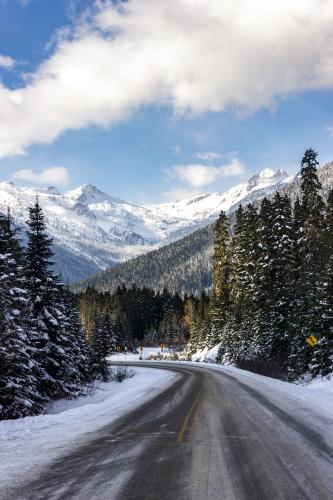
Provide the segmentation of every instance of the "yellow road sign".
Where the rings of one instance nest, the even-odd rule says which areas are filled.
[[[313,335],[312,335],[310,336],[306,339],[306,341],[311,347],[313,347],[318,343],[318,339]]]

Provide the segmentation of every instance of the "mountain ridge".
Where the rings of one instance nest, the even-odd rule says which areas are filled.
[[[64,280],[74,282],[84,279],[104,269],[114,266],[171,243],[189,235],[197,230],[214,222],[221,210],[231,210],[242,201],[249,202],[260,198],[280,186],[286,185],[293,179],[285,172],[266,169],[248,180],[235,186],[224,193],[203,194],[196,197],[169,203],[140,206],[105,193],[92,184],[85,184],[62,194],[54,186],[44,187],[18,187],[12,182],[0,181],[0,211],[4,212],[10,207],[15,225],[23,231],[28,214],[28,207],[33,204],[37,194],[44,213],[49,235],[54,239],[55,265],[56,272],[62,275]]]
[[[166,246],[130,260],[114,268],[103,271],[91,278],[76,284],[73,288],[77,293],[91,285],[101,291],[113,291],[124,283],[128,288],[134,283],[140,287],[147,287],[161,291],[165,288],[172,292],[183,294],[198,293],[204,289],[210,288],[212,281],[212,261],[214,240],[213,235],[214,224],[210,224]],[[318,169],[318,175],[323,187],[323,196],[327,197],[329,190],[333,188],[333,161]],[[277,190],[283,194],[288,194],[293,202],[300,193],[300,180],[297,175],[286,185],[279,185]],[[231,218],[237,206],[233,206],[229,211]],[[253,202],[258,205],[263,196]],[[274,192],[269,192],[268,197],[273,196]]]

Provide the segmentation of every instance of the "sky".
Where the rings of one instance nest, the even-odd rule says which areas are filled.
[[[0,0],[0,180],[11,180],[20,185],[56,185],[61,192],[89,182],[110,194],[138,204],[162,202],[191,197],[204,192],[224,191],[266,168],[281,168],[293,175],[298,171],[302,155],[308,146],[318,150],[321,165],[333,159],[333,2],[329,0],[206,0],[129,0],[125,2],[106,0]]]

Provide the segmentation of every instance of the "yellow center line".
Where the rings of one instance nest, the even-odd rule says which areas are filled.
[[[196,413],[193,417],[191,427],[190,425],[189,435],[190,440],[195,431],[196,431],[198,422],[197,416]]]
[[[186,430],[187,426],[194,411],[197,405],[202,392],[201,390],[197,395],[186,416],[180,429],[177,439],[177,443],[181,443],[184,441],[184,437]]]

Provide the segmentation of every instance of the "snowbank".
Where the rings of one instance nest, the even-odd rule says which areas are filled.
[[[111,361],[134,361],[142,359],[143,360],[152,360],[156,359],[175,360],[175,352],[171,349],[167,349],[167,348],[162,351],[159,347],[144,347],[142,353],[143,354],[137,353],[126,352],[116,353],[111,355],[107,359]]]
[[[145,368],[135,368],[135,376],[125,380],[121,383],[112,382],[98,385],[96,392],[92,396],[82,397],[72,401],[64,400],[56,402],[50,409],[49,414],[15,420],[0,421],[0,498],[12,487],[26,481],[27,476],[30,480],[41,472],[42,468],[55,459],[88,440],[90,434],[108,424],[149,399],[153,398],[157,393],[169,386],[177,375],[169,371]]]
[[[135,361],[140,359],[140,352],[136,353],[126,352],[120,352],[122,353],[117,353],[113,354],[107,358],[108,360],[115,361]],[[144,347],[142,353],[142,359],[147,359],[147,355],[148,356],[154,353],[157,354],[161,352],[161,349],[158,347]]]
[[[202,350],[198,351],[191,357],[192,361],[200,362],[215,363],[216,363],[216,360],[221,343],[209,349],[206,347]]]

